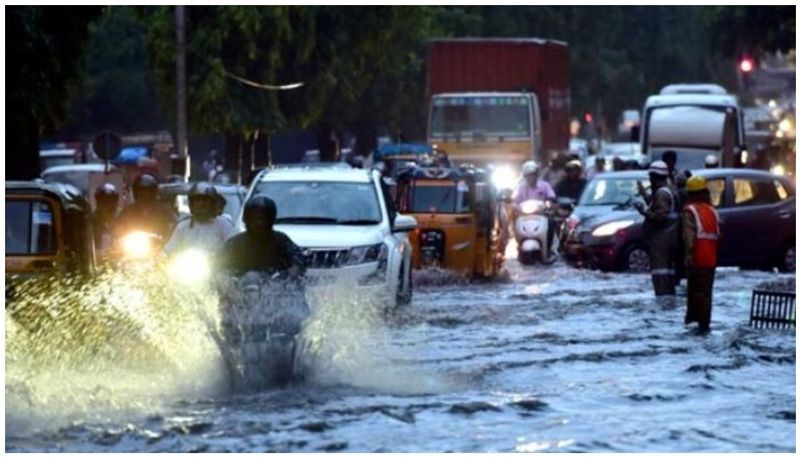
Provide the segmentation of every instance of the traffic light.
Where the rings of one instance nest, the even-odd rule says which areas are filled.
[[[592,123],[593,119],[593,117],[591,113],[589,112],[585,112],[584,117],[584,119],[585,123],[589,124]]]
[[[750,57],[744,57],[740,60],[739,64],[739,68],[742,73],[747,74],[753,71],[755,67],[754,62]]]

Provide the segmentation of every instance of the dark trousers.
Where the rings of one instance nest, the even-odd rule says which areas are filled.
[[[651,274],[654,290],[656,296],[670,295],[675,296],[675,257],[676,251],[675,247],[677,239],[674,233],[670,231],[654,233],[650,238],[649,243],[649,247]]]
[[[685,323],[698,322],[700,331],[708,331],[710,327],[711,314],[712,308],[712,295],[715,272],[715,268],[701,268],[691,267],[687,269],[687,280],[688,284],[687,291],[687,310],[685,319]]]

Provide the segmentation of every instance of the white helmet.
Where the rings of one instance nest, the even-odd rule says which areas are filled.
[[[667,165],[663,160],[658,160],[651,163],[649,168],[648,173],[660,176],[669,176],[669,170]]]
[[[522,167],[522,173],[524,176],[536,173],[539,171],[539,167],[537,163],[534,161],[530,160],[525,162]]]
[[[705,158],[704,162],[706,167],[709,168],[713,168],[718,166],[719,165],[719,161],[717,157],[713,154],[708,154]]]

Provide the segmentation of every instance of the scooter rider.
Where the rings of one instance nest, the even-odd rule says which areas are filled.
[[[94,195],[96,204],[96,208],[93,217],[93,227],[95,243],[98,251],[102,251],[111,246],[113,239],[113,228],[115,219],[117,215],[117,210],[119,199],[119,194],[115,186],[111,183],[104,183],[96,188]]]
[[[189,206],[191,213],[191,217],[183,220],[178,223],[164,249],[168,255],[190,247],[200,248],[209,253],[214,253],[220,249],[225,241],[237,231],[228,218],[223,217],[218,214],[219,194],[213,185],[206,183],[195,183],[190,189],[188,195]]]
[[[117,219],[115,230],[119,235],[134,229],[152,233],[166,239],[172,231],[176,216],[170,208],[157,200],[158,182],[152,175],[142,174],[136,180],[133,185],[134,203],[123,210]]]
[[[556,187],[555,191],[558,197],[565,197],[577,201],[586,185],[586,180],[581,176],[582,172],[582,166],[580,160],[572,160],[565,165],[566,174],[566,178],[561,181]]]
[[[526,161],[522,167],[523,181],[520,183],[515,191],[513,199],[513,208],[516,214],[519,212],[521,204],[527,200],[534,199],[544,201],[549,200],[555,202],[556,194],[552,186],[546,181],[539,178],[539,165],[534,161]],[[552,216],[548,215],[548,244],[552,247],[554,236],[554,223]]]
[[[286,235],[273,229],[277,213],[277,209],[273,200],[263,195],[255,195],[245,204],[243,217],[246,229],[243,233],[237,234],[226,241],[220,253],[218,264],[221,270],[227,270],[235,276],[239,276],[249,271],[265,272],[270,274],[278,272],[286,272],[292,278],[297,278],[303,275],[305,271],[305,260],[300,248]]]
[[[656,297],[675,295],[675,259],[677,244],[677,232],[679,228],[679,216],[677,202],[677,193],[675,189],[669,182],[669,170],[665,162],[659,160],[652,163],[649,169],[650,184],[653,192],[648,206],[639,200],[634,206],[645,218],[644,230],[645,238],[650,250],[651,275]]]

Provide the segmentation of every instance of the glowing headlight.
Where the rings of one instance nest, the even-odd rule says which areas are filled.
[[[121,245],[123,253],[130,258],[140,259],[152,255],[154,248],[151,234],[144,232],[136,231],[124,235],[121,239]]]
[[[189,249],[176,254],[171,261],[168,268],[169,272],[171,278],[183,284],[197,284],[207,281],[211,275],[211,268],[208,255],[204,251],[193,249]]]
[[[517,175],[511,167],[506,165],[503,165],[496,168],[492,171],[491,178],[492,184],[498,189],[512,189],[517,179]]]
[[[614,235],[618,231],[625,228],[629,227],[634,224],[634,220],[625,220],[623,221],[617,221],[604,224],[596,228],[592,232],[592,236],[601,237]]]
[[[790,120],[788,119],[784,119],[779,123],[778,127],[780,131],[785,132],[790,132],[792,128],[792,124]]]
[[[781,176],[785,175],[785,170],[783,166],[779,164],[771,168],[771,173]]]
[[[541,210],[544,205],[542,202],[535,200],[527,200],[520,205],[520,211],[524,214],[533,214]]]

